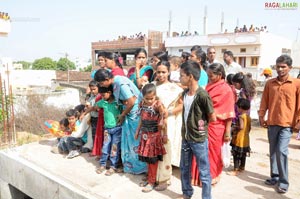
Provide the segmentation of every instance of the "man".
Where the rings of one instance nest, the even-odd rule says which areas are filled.
[[[223,55],[223,58],[225,63],[224,67],[225,69],[226,75],[231,74],[235,74],[239,72],[242,72],[242,68],[238,63],[234,62],[233,53],[230,51],[225,51]]]
[[[287,193],[289,185],[288,174],[288,146],[292,133],[292,128],[300,129],[300,80],[290,77],[289,72],[292,67],[292,59],[287,55],[282,55],[276,59],[276,69],[278,76],[267,81],[262,96],[260,108],[258,112],[260,125],[264,127],[268,127],[269,153],[270,153],[270,179],[265,180],[265,184],[270,185],[277,185],[277,193]],[[264,117],[267,110],[268,112],[268,118],[265,122]]]
[[[216,51],[214,47],[209,47],[207,50],[207,64],[208,66],[214,63],[220,63],[219,61],[215,59],[216,55]]]

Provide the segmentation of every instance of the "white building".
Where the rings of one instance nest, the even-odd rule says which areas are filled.
[[[237,62],[242,66],[247,68],[248,67],[252,68],[252,67],[260,69],[274,65],[277,57],[282,54],[288,54],[294,59],[293,66],[300,66],[300,61],[299,55],[300,45],[287,39],[273,34],[268,32],[243,32],[241,33],[228,33],[212,34],[196,36],[172,37],[166,38],[165,44],[166,48],[170,55],[176,55],[180,56],[182,51],[190,52],[191,47],[194,45],[201,45],[204,51],[210,46],[214,46],[216,50],[216,59],[222,62],[223,58],[223,51],[229,50],[233,52],[236,63]]]

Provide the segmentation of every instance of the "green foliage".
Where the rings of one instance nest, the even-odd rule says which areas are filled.
[[[80,71],[87,72],[91,72],[92,70],[92,64],[91,64],[87,66],[82,69],[80,69]]]
[[[19,61],[15,63],[20,64],[22,64],[24,70],[30,69],[30,66],[33,64],[31,62],[23,61]]]
[[[77,68],[76,67],[74,63],[68,59],[66,58],[60,58],[58,62],[57,63],[57,70],[66,71],[68,70],[69,67],[69,70],[73,70]]]
[[[56,62],[51,59],[52,58],[45,57],[44,58],[38,59],[35,60],[32,65],[32,69],[35,70],[56,70],[57,66]]]

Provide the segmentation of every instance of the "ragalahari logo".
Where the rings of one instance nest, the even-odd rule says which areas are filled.
[[[297,10],[298,8],[298,3],[296,2],[265,2],[264,7],[266,8],[264,9],[271,10]]]

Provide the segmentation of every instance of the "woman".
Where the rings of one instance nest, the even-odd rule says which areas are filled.
[[[219,180],[222,170],[223,166],[221,152],[221,148],[224,142],[230,141],[230,132],[232,120],[235,116],[234,107],[235,102],[234,97],[232,90],[225,80],[226,77],[224,68],[222,64],[218,63],[214,63],[208,67],[207,71],[209,82],[206,87],[206,90],[209,94],[213,102],[213,107],[217,117],[217,121],[209,123],[208,128],[209,155],[210,169],[212,180],[212,184],[216,184]]]
[[[165,147],[167,154],[163,156],[163,161],[159,162],[157,176],[157,180],[158,186],[155,187],[156,190],[161,191],[166,189],[171,177],[172,172],[172,168],[171,164],[179,167],[181,150],[181,125],[182,121],[181,117],[181,112],[183,107],[181,98],[180,97],[183,89],[178,86],[174,83],[169,82],[168,78],[170,73],[170,65],[168,61],[163,61],[158,63],[156,72],[157,76],[157,81],[153,82],[156,86],[157,95],[165,107],[168,111],[167,126],[166,132],[169,140]]]
[[[107,68],[111,70],[111,72],[114,76],[118,75],[123,76],[125,76],[122,66],[122,64],[120,62],[120,56],[116,53],[107,52],[105,56],[105,63]]]
[[[208,77],[206,71],[206,64],[207,66],[206,59],[206,53],[200,49],[199,49],[191,51],[191,55],[190,60],[196,61],[200,66],[200,77],[198,81],[198,85],[202,87],[204,89],[208,82]]]
[[[135,58],[136,66],[129,69],[127,77],[140,89],[141,89],[143,85],[152,80],[153,73],[153,69],[151,66],[147,65],[147,53],[145,49],[139,48],[141,49],[136,50],[135,54]]]
[[[106,68],[105,61],[106,52],[100,52],[97,57],[98,59],[99,69],[102,69],[100,68],[104,69]],[[91,74],[91,78],[94,79],[94,76],[96,72],[98,69],[96,69],[92,71]]]
[[[113,76],[112,73],[104,69],[101,69],[96,72],[95,76],[95,80],[103,87],[108,87],[112,85],[114,90],[113,91],[114,96],[118,103],[123,105],[123,110],[118,120],[118,124],[122,126],[121,152],[124,169],[124,172],[128,173],[137,174],[145,173],[147,169],[146,164],[138,160],[138,156],[136,152],[137,148],[139,144],[139,140],[135,140],[134,137],[139,120],[139,116],[137,115],[138,107],[138,98],[140,93],[136,86],[127,78],[122,76]]]

